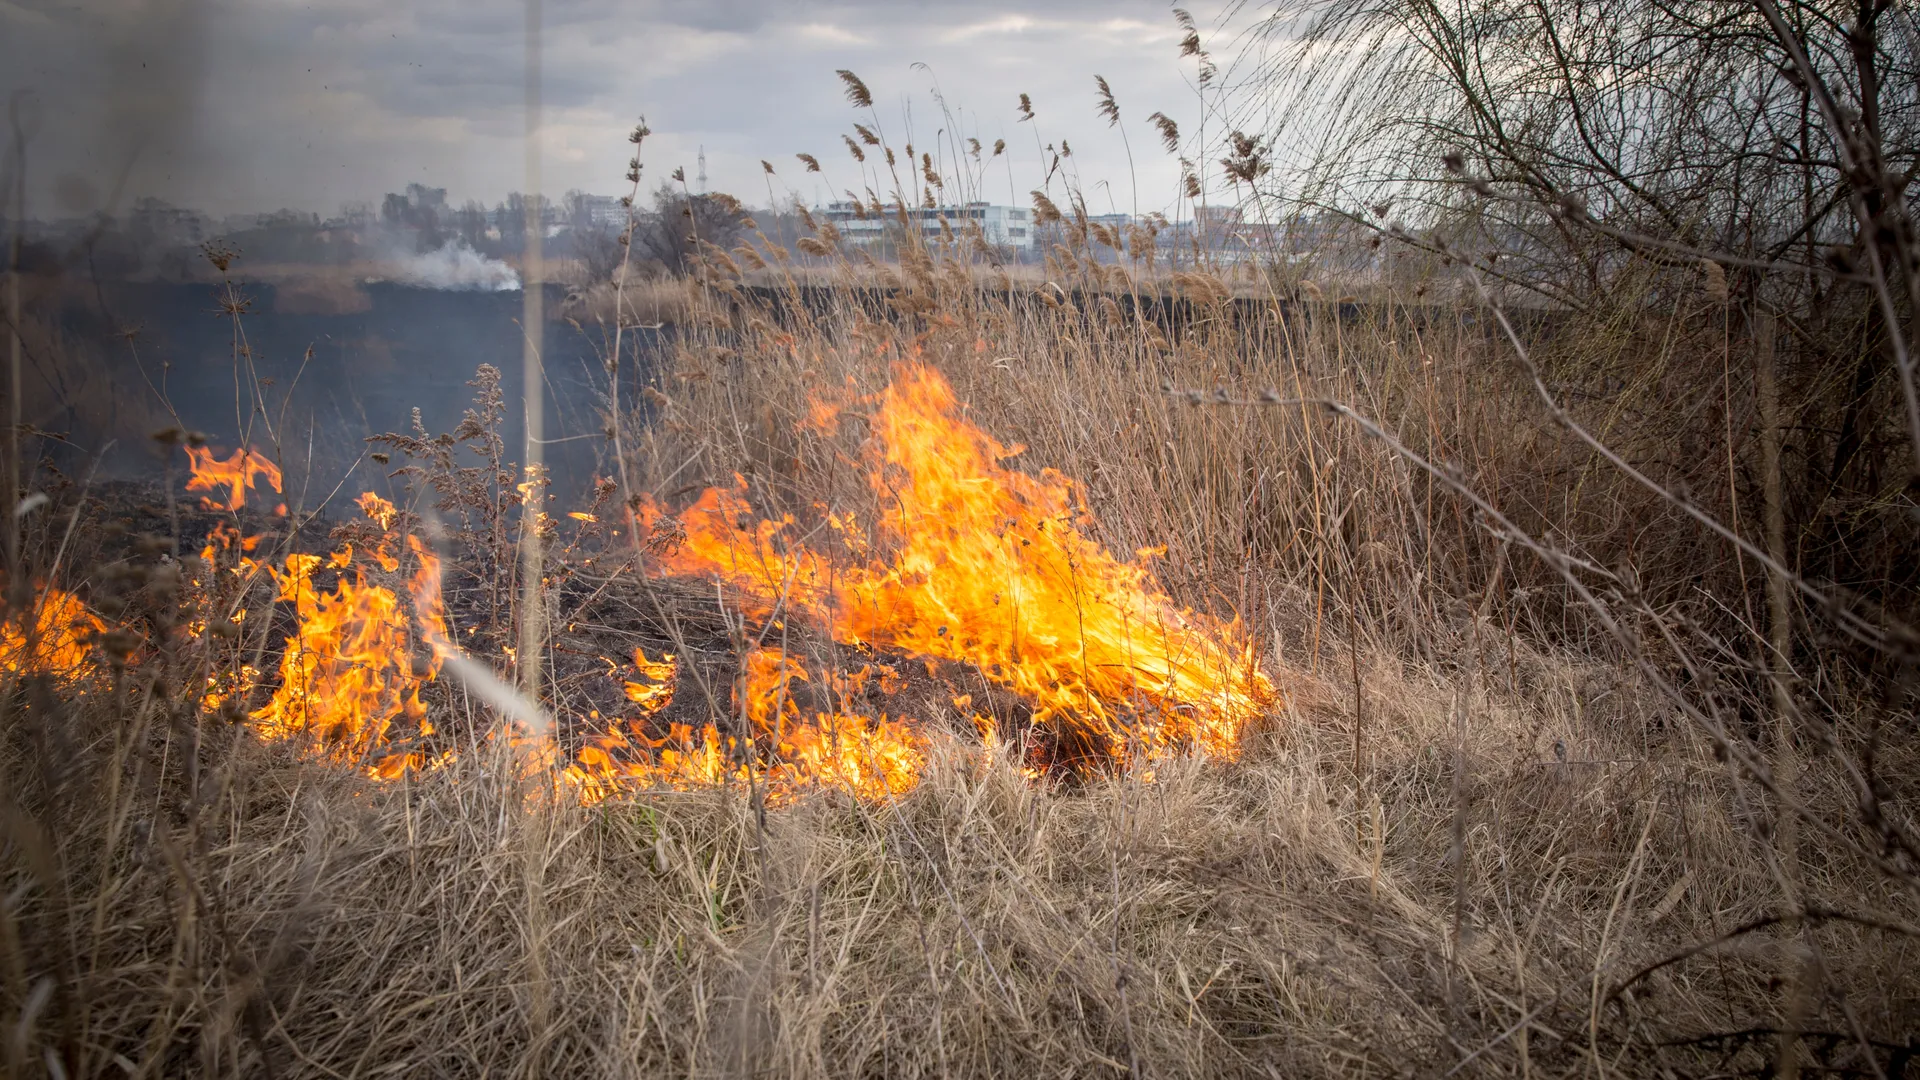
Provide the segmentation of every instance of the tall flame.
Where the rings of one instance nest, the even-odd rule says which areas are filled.
[[[946,379],[922,364],[902,364],[879,402],[867,464],[869,482],[884,511],[864,535],[842,514],[825,522],[846,537],[855,559],[843,566],[789,539],[793,519],[755,520],[740,483],[733,490],[709,489],[677,517],[643,505],[641,522],[652,531],[662,572],[710,574],[735,593],[749,614],[765,619],[784,604],[841,641],[960,663],[1032,702],[1034,724],[1077,737],[1083,748],[1121,762],[1187,748],[1231,757],[1246,726],[1274,702],[1275,691],[1236,625],[1221,625],[1176,605],[1155,583],[1144,551],[1133,560],[1118,559],[1083,531],[1094,523],[1067,478],[1050,468],[1033,477],[1000,464],[1021,450],[1003,445],[966,420]]]
[[[186,486],[188,491],[226,492],[224,496],[202,496],[201,503],[203,509],[237,511],[245,505],[247,491],[258,479],[264,479],[275,493],[282,492],[283,475],[279,467],[259,452],[251,449],[235,449],[226,461],[220,460],[211,447],[185,446],[191,473]],[[285,514],[285,506],[281,503],[276,509],[276,513]]]
[[[677,516],[646,502],[639,511],[659,573],[709,575],[752,619],[801,621],[840,643],[962,668],[1024,700],[1051,756],[1030,762],[1028,774],[1064,759],[1132,763],[1186,750],[1233,757],[1247,726],[1272,706],[1277,694],[1240,629],[1179,607],[1156,583],[1145,551],[1123,560],[1090,536],[1094,523],[1070,480],[1052,469],[1031,476],[1002,464],[1017,453],[966,420],[949,384],[928,366],[903,364],[877,402],[865,471],[881,512],[865,527],[849,513],[823,514],[833,546],[815,550],[794,539],[794,519],[763,520],[752,512],[743,483],[708,490]],[[519,733],[507,737],[590,802],[636,788],[754,783],[776,801],[822,785],[881,800],[913,789],[927,768],[929,745],[920,721],[858,704],[899,690],[899,673],[879,663],[848,671],[816,667],[781,647],[756,646],[739,658],[730,721],[659,724],[675,696],[679,660],[634,649],[623,705],[562,765],[558,744]],[[435,734],[420,693],[455,649],[443,615],[437,557],[411,533],[403,538],[417,568],[400,593],[368,575],[399,573],[398,511],[370,492],[356,501],[382,535],[359,551],[287,555],[283,569],[251,559],[252,544],[226,529],[207,548],[241,573],[270,572],[295,618],[271,701],[250,715],[253,730],[267,739],[310,738],[320,754],[386,778],[439,763],[419,743]],[[228,476],[232,506],[240,505],[256,459],[243,451],[226,463],[196,457],[196,491]],[[952,694],[953,707],[993,746],[1003,738],[998,719],[972,708],[972,694]],[[824,434],[839,414],[816,404],[805,422]],[[330,591],[314,582],[322,570],[338,574]]]
[[[298,552],[287,556],[284,570],[270,568],[278,587],[280,601],[293,604],[298,625],[286,640],[280,666],[281,683],[269,702],[251,715],[254,731],[267,740],[313,738],[320,753],[333,760],[362,766],[376,776],[392,777],[427,764],[426,752],[400,744],[390,736],[397,721],[408,721],[423,739],[434,731],[419,695],[422,684],[434,678],[441,662],[438,647],[415,665],[413,620],[395,590],[370,581],[348,547],[327,558]],[[416,612],[430,644],[445,639],[445,628],[438,605],[437,562],[411,536],[413,551],[422,556],[420,574],[432,574],[436,583],[431,609]],[[384,528],[392,524],[393,507],[371,494],[360,501],[364,512]],[[332,591],[319,590],[312,577],[324,566],[341,572]],[[398,560],[382,545],[371,555],[384,570],[397,570]]]

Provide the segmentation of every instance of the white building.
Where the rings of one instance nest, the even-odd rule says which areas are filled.
[[[619,196],[589,194],[578,192],[569,192],[565,198],[565,208],[570,226],[577,229],[620,230],[625,228],[628,218],[628,209]]]
[[[1025,251],[1033,250],[1035,230],[1030,209],[971,202],[966,204],[933,208],[908,207],[906,211],[908,224],[918,228],[925,239],[931,241],[941,237],[943,220],[956,236],[964,236],[969,222],[979,225],[987,244]],[[870,209],[861,218],[852,202],[835,202],[825,207],[824,214],[848,241],[867,246],[881,246],[894,238],[902,227],[897,206],[887,206],[884,214],[874,215]]]

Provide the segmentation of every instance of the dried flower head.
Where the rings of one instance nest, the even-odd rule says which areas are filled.
[[[1108,120],[1110,128],[1119,124],[1120,116],[1117,104],[1107,81],[1103,76],[1096,74],[1095,79],[1098,103],[1097,112]]]
[[[836,73],[845,86],[845,94],[852,105],[862,108],[873,108],[873,99],[870,91],[861,79],[850,70],[840,69]]]
[[[1709,299],[1719,304],[1727,304],[1731,298],[1725,269],[1717,262],[1711,259],[1701,258],[1700,263],[1705,279],[1704,288]]]
[[[1228,177],[1235,182],[1253,183],[1258,177],[1269,171],[1270,165],[1266,158],[1266,149],[1258,139],[1236,130],[1231,133],[1229,140],[1232,146],[1232,155],[1221,160]]]
[[[1019,96],[1018,110],[1021,114],[1022,122],[1031,120],[1035,117],[1030,97],[1023,91]]]
[[[806,153],[797,153],[796,157],[800,160],[807,166],[806,171],[808,172],[817,173],[822,171],[819,162],[813,155]]]
[[[1180,140],[1179,130],[1177,124],[1163,113],[1157,111],[1149,115],[1148,120],[1156,126],[1159,131],[1163,143],[1170,154],[1177,151]]]

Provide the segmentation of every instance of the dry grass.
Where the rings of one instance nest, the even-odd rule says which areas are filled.
[[[194,657],[168,649],[127,670],[110,694],[76,699],[34,679],[12,686],[0,717],[1,1007],[9,1075],[1161,1075],[1754,1075],[1788,1061],[1890,1075],[1920,1017],[1914,970],[1920,888],[1862,824],[1846,776],[1865,733],[1911,720],[1845,663],[1800,673],[1809,722],[1828,725],[1838,752],[1810,755],[1790,791],[1726,764],[1726,746],[1682,711],[1701,709],[1766,760],[1766,705],[1737,662],[1706,650],[1728,624],[1697,571],[1706,541],[1662,500],[1607,473],[1529,405],[1472,309],[1384,306],[1345,322],[1331,303],[1236,305],[1236,286],[1204,272],[1169,280],[1189,304],[1173,325],[1142,324],[1119,309],[1140,281],[1082,256],[1047,270],[1064,288],[984,295],[967,260],[938,250],[842,280],[899,286],[892,298],[847,290],[827,311],[745,290],[712,262],[694,282],[652,284],[627,320],[669,311],[679,326],[642,423],[623,417],[634,485],[666,496],[740,472],[767,511],[876,507],[856,461],[866,397],[908,356],[944,371],[980,426],[1027,447],[1017,462],[1073,475],[1112,549],[1167,544],[1163,581],[1185,604],[1243,621],[1287,699],[1235,761],[1179,761],[1069,787],[1032,784],[1011,763],[953,743],[911,795],[868,805],[829,791],[768,811],[739,788],[640,797],[584,810],[477,749],[445,772],[383,784],[315,766],[177,700]],[[1603,568],[1632,559],[1609,603],[1637,629],[1637,648],[1604,635],[1554,574],[1513,551],[1454,495],[1362,432],[1314,409],[1207,405],[1214,389],[1346,400]],[[1591,406],[1633,454],[1658,445],[1666,428],[1617,398]],[[75,576],[80,588],[130,579],[160,609],[153,558]],[[1916,773],[1907,745],[1874,741],[1889,807]],[[490,722],[450,690],[442,719],[477,732]],[[836,429],[806,428],[811,397],[843,408]],[[1646,401],[1686,356],[1641,365]],[[1682,668],[1692,679],[1674,696],[1651,678]],[[1626,363],[1632,340],[1592,346]]]
[[[17,780],[62,829],[35,830],[16,804],[9,817],[15,872],[9,962],[41,1007],[12,1047],[15,1073],[40,1073],[50,1052],[74,1075],[126,1069],[176,1075],[437,1074],[1102,1075],[1235,1075],[1437,1071],[1475,1050],[1481,1075],[1587,1066],[1642,1075],[1657,1058],[1691,1073],[1710,1058],[1652,1049],[1635,1031],[1711,1030],[1771,1010],[1766,986],[1794,939],[1760,938],[1643,981],[1623,1007],[1593,997],[1677,942],[1712,936],[1769,908],[1712,760],[1670,745],[1653,761],[1621,733],[1649,703],[1602,671],[1528,653],[1529,676],[1567,688],[1534,704],[1469,701],[1462,741],[1445,679],[1378,665],[1367,673],[1370,713],[1380,730],[1369,803],[1347,786],[1336,688],[1293,671],[1294,710],[1238,764],[1192,762],[1067,793],[1037,789],[1008,766],[956,751],[909,798],[875,807],[826,794],[759,822],[741,790],[666,796],[589,812],[502,783],[480,766],[408,784],[364,786],[207,728],[202,796],[155,800],[152,771],[188,754],[192,732],[143,722],[66,733],[90,768]],[[1847,927],[1815,934],[1824,971],[1875,1031],[1913,1014],[1909,951]],[[1552,765],[1551,740],[1565,742],[1572,764]],[[1461,876],[1447,861],[1460,828]]]

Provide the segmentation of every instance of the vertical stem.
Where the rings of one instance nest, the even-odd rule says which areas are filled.
[[[542,489],[538,484],[543,464],[544,381],[542,352],[544,323],[542,246],[544,223],[541,182],[540,127],[541,123],[540,48],[541,0],[526,0],[525,164],[526,176],[526,238],[523,260],[523,351],[524,465],[529,493],[521,508],[521,605],[517,662],[519,681],[529,700],[539,700],[543,630],[541,577],[543,564],[539,531],[543,508]]]
[[[1465,862],[1466,808],[1466,791],[1464,776],[1466,765],[1465,741],[1468,707],[1473,684],[1470,676],[1467,686],[1455,694],[1455,743],[1450,781],[1452,810],[1450,837],[1453,878],[1452,912],[1449,939],[1452,961],[1447,970],[1446,992],[1450,1027],[1457,1019],[1456,984],[1461,957],[1467,887]]]
[[[1782,572],[1787,565],[1781,467],[1781,415],[1775,367],[1774,324],[1771,315],[1760,313],[1754,319],[1758,398],[1761,412],[1765,527],[1767,552],[1778,569],[1768,573],[1769,625],[1768,662],[1775,717],[1776,782],[1782,798],[1791,800],[1800,765],[1793,743],[1793,700],[1790,663],[1792,616],[1788,582]],[[1793,893],[1794,864],[1797,858],[1797,832],[1795,815],[1783,808],[1777,835],[1786,889]]]
[[[1359,567],[1350,565],[1350,589],[1347,597],[1350,659],[1354,701],[1354,711],[1352,749],[1352,765],[1356,790],[1356,805],[1364,791],[1365,786],[1364,749],[1364,721],[1362,683],[1358,655],[1359,638],[1356,609],[1359,603],[1359,592],[1362,586]]]
[[[544,629],[541,535],[545,489],[543,473],[544,379],[542,353],[544,331],[542,246],[544,225],[541,167],[541,42],[542,0],[526,0],[525,51],[525,103],[526,237],[523,272],[523,375],[525,495],[521,510],[521,604],[516,672],[531,716],[543,714],[539,707]],[[522,771],[535,783],[529,812],[520,816],[520,840],[526,896],[525,946],[530,999],[528,1016],[531,1046],[541,1048],[549,1031],[549,990],[543,946],[548,922],[544,888],[544,851],[550,839],[548,825],[553,807],[547,763],[551,732],[529,731],[530,767]],[[529,1055],[528,1075],[538,1078],[542,1069],[537,1051]],[[520,792],[518,785],[508,784],[508,792]]]
[[[1790,908],[1799,905],[1797,842],[1798,822],[1796,802],[1799,762],[1794,743],[1790,653],[1792,617],[1785,570],[1787,557],[1781,471],[1781,418],[1775,364],[1775,327],[1770,313],[1758,312],[1753,323],[1758,396],[1762,425],[1765,542],[1773,564],[1768,577],[1769,633],[1766,657],[1773,697],[1775,753],[1774,776],[1778,804],[1774,832],[1777,873],[1784,903]],[[1782,961],[1783,1021],[1775,1075],[1782,1077],[1798,1077],[1801,1047],[1797,1028],[1804,1022],[1807,1005],[1805,963],[1799,950],[1789,950]]]
[[[1723,424],[1729,504],[1729,525],[1735,533],[1741,532],[1741,510],[1738,491],[1733,428],[1733,404],[1731,392],[1731,320],[1728,306],[1722,303],[1720,313],[1722,321],[1720,347],[1723,364]],[[1740,584],[1740,595],[1744,612],[1751,621],[1753,615],[1750,588],[1745,565],[1745,553],[1736,546],[1734,553]]]
[[[22,369],[23,351],[20,291],[20,264],[21,242],[25,221],[26,165],[26,141],[21,115],[23,96],[15,94],[10,109],[14,140],[15,176],[15,194],[9,256],[8,312],[10,329],[8,460],[10,472],[8,494],[0,510],[6,513],[6,554],[9,579],[15,588],[25,588],[19,560],[19,531],[11,511],[21,495],[22,472],[20,454],[20,435],[22,420]]]

